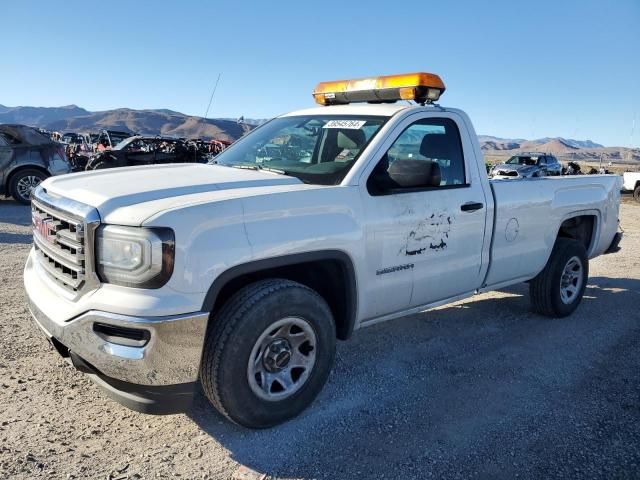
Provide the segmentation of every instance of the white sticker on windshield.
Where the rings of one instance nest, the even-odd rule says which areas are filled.
[[[366,122],[366,120],[329,120],[322,128],[329,128],[350,129],[360,129]]]

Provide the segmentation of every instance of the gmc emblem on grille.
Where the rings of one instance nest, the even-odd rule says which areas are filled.
[[[56,237],[55,233],[51,234],[50,224],[52,220],[49,218],[44,217],[37,212],[32,210],[32,221],[33,231],[38,233],[40,237],[50,243],[55,243],[55,239]]]

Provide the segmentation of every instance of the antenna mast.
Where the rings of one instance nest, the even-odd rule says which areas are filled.
[[[207,116],[213,100],[221,75],[221,73],[219,73],[211,94],[209,102],[203,118],[206,121]]]

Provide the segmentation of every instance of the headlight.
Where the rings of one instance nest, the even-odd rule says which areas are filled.
[[[173,271],[175,251],[175,241],[173,231],[165,228],[148,228],[107,225],[98,229],[96,240],[97,244],[97,271],[102,282],[125,286],[143,288],[159,288],[168,281]]]

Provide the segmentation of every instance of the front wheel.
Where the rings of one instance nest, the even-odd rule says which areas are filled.
[[[634,198],[637,202],[640,202],[640,185],[638,185],[634,190],[633,194]]]
[[[587,284],[589,264],[585,248],[581,243],[575,240],[566,238],[559,238],[556,242],[550,257],[545,267],[529,284],[532,309],[536,312],[551,317],[564,317],[569,315],[577,308],[581,301]]]
[[[204,392],[216,409],[233,422],[251,428],[265,428],[279,424],[299,414],[313,401],[325,384],[333,363],[335,352],[335,327],[330,308],[321,296],[306,286],[284,279],[258,281],[243,288],[230,298],[217,315],[211,317],[201,363],[200,378]]]
[[[41,171],[34,169],[26,169],[15,173],[11,180],[9,187],[9,190],[13,198],[18,202],[27,206],[30,202],[31,194],[34,188],[48,177]]]

